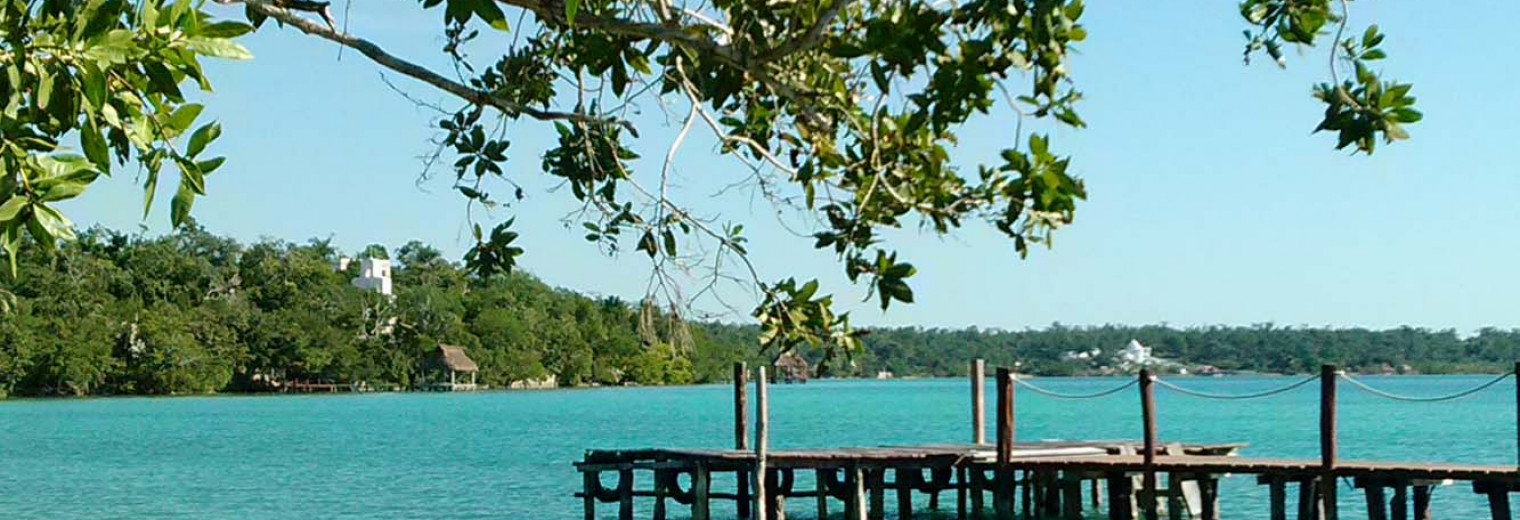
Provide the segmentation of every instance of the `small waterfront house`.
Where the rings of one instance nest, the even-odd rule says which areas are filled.
[[[807,360],[795,352],[786,352],[777,357],[773,364],[772,380],[784,383],[805,383],[809,380],[810,366]]]
[[[444,391],[471,391],[477,389],[476,376],[479,369],[477,364],[467,355],[462,347],[444,345],[440,345],[428,357],[424,363],[424,372],[428,382],[424,387],[429,390]],[[463,376],[468,374],[468,382],[462,382]]]

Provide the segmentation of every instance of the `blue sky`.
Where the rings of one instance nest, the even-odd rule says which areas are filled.
[[[975,224],[945,239],[912,230],[891,233],[891,243],[920,268],[913,281],[919,303],[882,313],[845,281],[831,255],[782,229],[766,204],[739,192],[711,198],[716,188],[744,177],[744,167],[713,152],[711,139],[692,138],[677,160],[678,195],[701,211],[746,225],[763,276],[818,278],[865,324],[1023,328],[1059,323],[1278,324],[1385,327],[1411,325],[1469,331],[1484,326],[1516,327],[1520,256],[1513,232],[1520,224],[1520,179],[1511,163],[1520,105],[1511,98],[1520,51],[1507,38],[1509,21],[1520,19],[1520,3],[1495,1],[1463,1],[1461,12],[1428,3],[1381,0],[1354,3],[1353,24],[1379,23],[1388,34],[1389,75],[1412,82],[1427,120],[1410,128],[1414,140],[1384,148],[1370,158],[1334,151],[1332,136],[1309,134],[1321,110],[1308,91],[1327,71],[1323,52],[1290,53],[1287,71],[1263,61],[1247,68],[1241,63],[1242,24],[1232,2],[1092,2],[1083,18],[1091,35],[1072,64],[1090,129],[1053,131],[1053,147],[1071,155],[1090,192],[1074,226],[1059,233],[1054,246],[1022,260],[996,232]],[[418,182],[434,114],[404,99],[381,82],[381,70],[350,50],[338,61],[336,46],[271,26],[246,40],[256,60],[210,66],[217,91],[206,96],[207,114],[222,121],[225,135],[213,148],[230,160],[208,183],[209,196],[198,203],[194,215],[212,231],[241,239],[330,237],[346,249],[423,239],[457,259],[470,242],[462,198],[449,189],[448,171],[432,181]],[[529,187],[529,199],[494,218],[516,215],[528,269],[553,285],[635,299],[644,293],[648,264],[642,255],[601,256],[560,219],[575,207],[568,193],[548,193],[537,155],[553,136],[545,124],[512,127],[509,174]],[[441,68],[441,11],[423,11],[411,0],[354,3],[348,27],[402,55]],[[78,224],[162,232],[167,226],[167,195],[147,220],[141,218],[141,191],[127,172],[100,183],[68,209]],[[964,130],[956,161],[968,167],[1011,142],[1012,119],[999,113]],[[641,171],[654,173],[685,112],[666,119],[658,105],[642,106]],[[447,99],[394,73],[390,81],[424,100]],[[473,49],[480,55],[502,48],[494,39]]]

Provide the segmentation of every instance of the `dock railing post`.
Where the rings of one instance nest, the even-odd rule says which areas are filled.
[[[996,370],[997,408],[996,418],[997,466],[994,491],[994,508],[996,516],[999,520],[1012,520],[1014,512],[1015,478],[1011,466],[1016,429],[1015,418],[1015,388],[1013,374],[1008,367],[1000,367]]]
[[[755,520],[770,520],[766,485],[766,459],[768,451],[769,437],[769,430],[768,381],[765,366],[757,367],[755,386],[755,443],[754,447],[756,458],[753,486],[754,494],[753,509]]]
[[[972,413],[973,441],[977,446],[986,445],[985,424],[985,360],[977,359],[971,363],[970,370]]]
[[[1154,377],[1149,369],[1142,369],[1139,374],[1138,385],[1141,396],[1143,428],[1144,426],[1142,460],[1144,468],[1142,490],[1140,494],[1142,511],[1146,520],[1157,520],[1157,491],[1158,485],[1155,467],[1155,457],[1157,450],[1157,437],[1158,433],[1154,391]]]
[[[1011,371],[1007,368],[998,368],[996,372],[997,384],[997,459],[1000,466],[1006,466],[1011,462],[1016,428],[1014,379]]]
[[[750,450],[749,439],[748,382],[748,371],[747,364],[743,362],[734,362],[733,369],[735,427],[735,449],[739,451],[746,451]],[[750,516],[749,476],[741,470],[737,476],[737,501],[736,512],[739,520],[749,520]]]
[[[1320,492],[1322,499],[1322,515],[1325,520],[1336,520],[1338,516],[1336,481],[1334,472],[1338,457],[1337,420],[1337,397],[1336,384],[1339,372],[1335,366],[1326,364],[1321,367],[1320,381],[1321,386],[1320,427],[1321,463]]]
[[[1516,402],[1516,419],[1517,435],[1516,439],[1517,461],[1517,466],[1520,466],[1520,361],[1517,361],[1514,366],[1514,370],[1512,376],[1515,380],[1515,384],[1516,390],[1515,394]]]

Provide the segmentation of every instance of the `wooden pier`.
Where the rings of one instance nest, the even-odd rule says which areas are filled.
[[[1319,374],[1321,454],[1319,461],[1240,457],[1244,444],[1166,444],[1157,437],[1154,391],[1157,385],[1207,398],[1265,398],[1312,382],[1315,378],[1257,395],[1223,396],[1192,392],[1143,372],[1135,381],[1113,390],[1070,398],[1103,397],[1132,386],[1139,389],[1143,420],[1142,441],[1015,442],[1015,387],[1038,389],[1003,369],[997,370],[996,444],[985,443],[981,361],[972,365],[972,443],[960,444],[770,451],[766,378],[763,369],[756,376],[754,444],[749,443],[747,369],[735,366],[735,450],[667,449],[589,450],[575,467],[583,476],[582,498],[586,520],[596,520],[599,504],[615,504],[618,520],[667,519],[675,506],[684,510],[676,516],[700,520],[717,520],[713,504],[732,503],[737,520],[782,520],[799,512],[795,505],[800,498],[811,502],[804,517],[825,518],[842,510],[845,520],[885,520],[890,510],[903,520],[927,510],[959,519],[1081,519],[1100,511],[1112,520],[1219,520],[1219,481],[1230,475],[1252,476],[1269,490],[1270,520],[1337,520],[1339,516],[1338,482],[1348,481],[1365,497],[1368,520],[1429,520],[1431,495],[1436,487],[1465,483],[1487,499],[1492,519],[1512,519],[1509,494],[1520,491],[1520,466],[1340,461],[1337,456],[1336,380],[1346,379],[1369,388],[1328,366]],[[1502,378],[1455,396],[1462,397],[1496,384]],[[1520,392],[1517,388],[1517,419],[1520,423]],[[609,486],[603,474],[617,475]],[[887,495],[896,499],[889,511]]]

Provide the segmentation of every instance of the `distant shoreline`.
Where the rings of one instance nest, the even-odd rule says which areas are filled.
[[[274,397],[321,397],[379,395],[476,395],[510,393],[529,393],[643,388],[650,389],[676,389],[732,385],[730,380],[698,383],[662,385],[592,385],[545,388],[494,388],[474,391],[442,392],[419,390],[394,390],[351,392],[241,392],[233,391],[180,394],[131,394],[64,396],[0,396],[0,402],[53,401],[82,401],[130,399],[239,398]],[[941,380],[952,381],[964,379],[963,377],[939,376],[908,376],[881,378],[860,376],[815,378],[809,382],[897,382]],[[1286,374],[1253,372],[1210,375],[1184,374],[1172,374],[1167,377],[1194,379],[1230,379],[1308,377],[1311,373],[1292,373]],[[1473,372],[1422,374],[1351,373],[1363,377],[1421,378],[1444,377],[1494,376],[1504,372],[1492,371],[1488,372]],[[1117,379],[1135,377],[1135,374],[1109,374],[1043,376],[1036,374],[1020,374],[1035,379]],[[773,383],[774,386],[807,386],[808,383]]]

